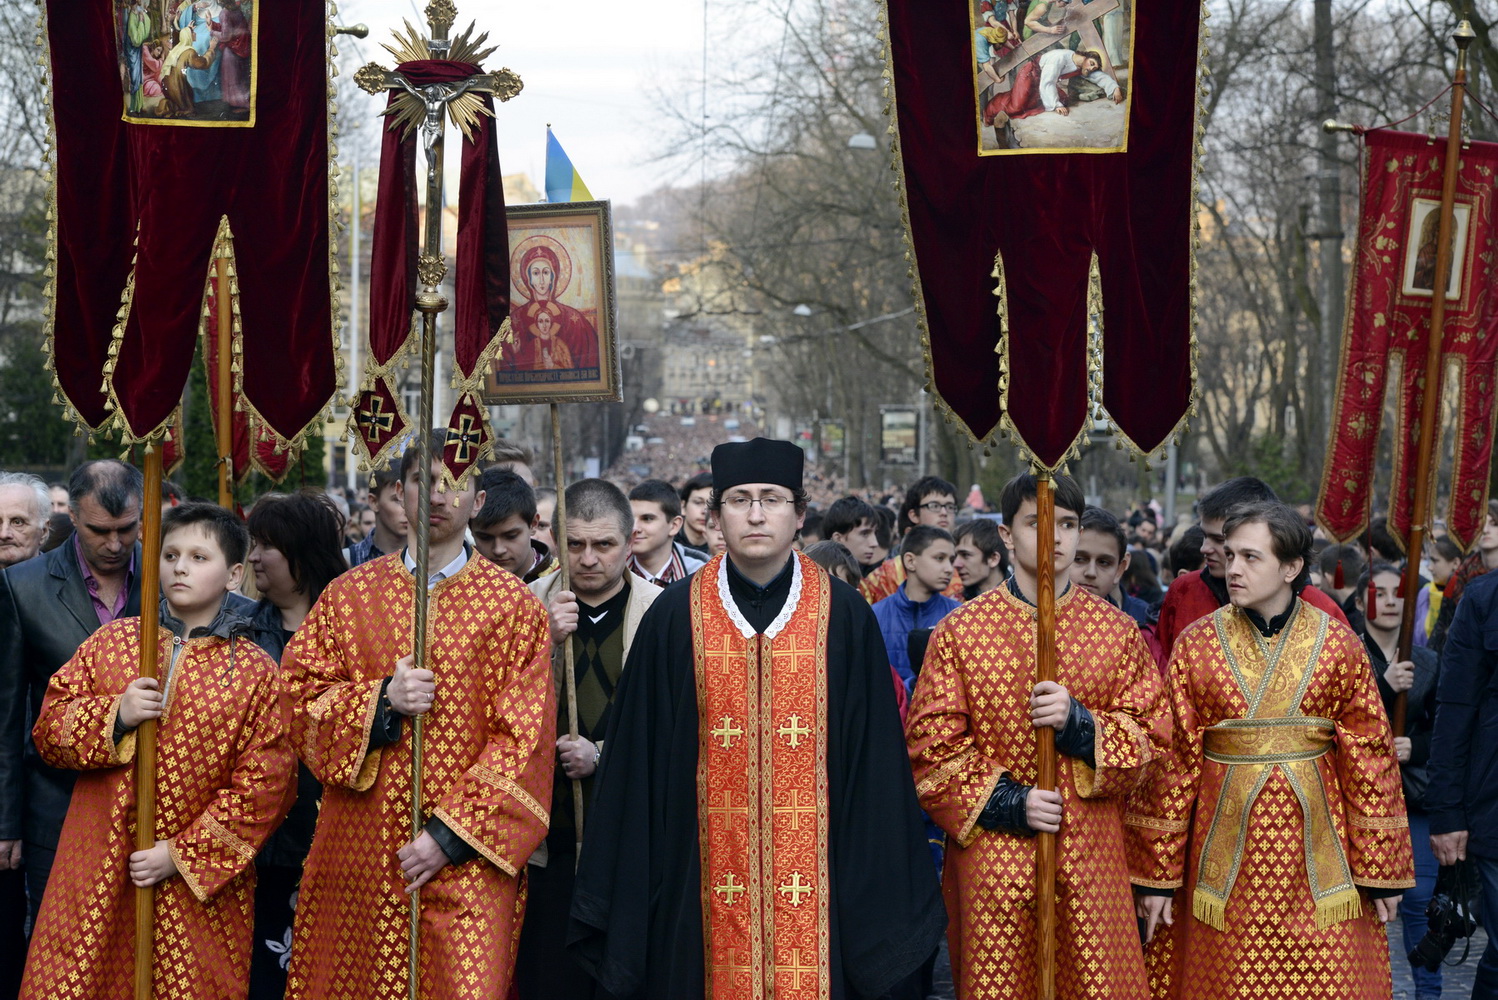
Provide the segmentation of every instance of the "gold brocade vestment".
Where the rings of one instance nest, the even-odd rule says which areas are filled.
[[[166,701],[158,726],[157,839],[169,841],[178,873],[156,885],[153,985],[155,997],[243,998],[248,988],[256,872],[253,858],[287,812],[295,787],[295,765],[274,661],[248,638],[196,637],[175,648],[172,632],[162,628],[160,661]],[[97,630],[52,678],[32,737],[45,760],[54,766],[79,770],[52,874],[31,942],[22,997],[33,1000],[110,1000],[132,996],[136,892],[129,879],[128,860],[135,847],[134,730],[115,743],[114,729],[122,692],[139,674],[139,619],[119,619]]]
[[[1277,635],[1266,640],[1243,612],[1229,605],[1189,627],[1174,645],[1168,680],[1175,725],[1172,751],[1130,801],[1129,846],[1133,879],[1140,886],[1175,889],[1173,927],[1160,926],[1146,956],[1155,998],[1285,1000],[1375,1000],[1392,995],[1386,933],[1357,889],[1396,890],[1414,885],[1409,834],[1392,737],[1364,647],[1348,628],[1297,597],[1290,619]]]
[[[966,1000],[1031,1000],[1036,992],[1035,839],[978,827],[977,820],[1002,774],[1029,786],[1037,781],[1038,754],[1029,701],[1035,682],[1035,609],[1001,585],[951,612],[935,630],[912,696],[906,735],[921,804],[949,836],[942,881],[949,919],[948,937],[956,994]],[[1064,815],[1058,846],[1057,903],[1058,920],[1057,995],[1062,1000],[1141,1000],[1148,995],[1124,849],[1123,798],[1140,780],[1147,766],[1168,747],[1168,714],[1158,670],[1133,619],[1101,599],[1074,587],[1057,598],[1057,681],[1093,713],[1096,727],[1095,768],[1063,754],[1057,774]]]
[[[713,1000],[827,1000],[830,994],[830,923],[827,695],[827,637],[831,592],[827,575],[797,552],[792,587],[781,614],[759,635],[743,618],[728,591],[727,564],[720,554],[692,577],[692,629],[700,731],[698,790],[704,935],[709,998]]]
[[[556,709],[550,670],[550,641],[545,610],[517,577],[474,555],[457,573],[431,588],[427,666],[437,674],[434,708],[424,716],[423,819],[438,818],[479,855],[466,863],[444,867],[421,890],[421,996],[430,1000],[507,995],[525,906],[521,871],[545,835],[553,777]],[[371,749],[371,730],[383,681],[412,647],[414,580],[397,553],[362,565],[337,578],[325,591],[285,652],[285,682],[294,702],[291,731],[298,753],[326,790],[300,890],[286,995],[293,1000],[400,1000],[407,996],[408,902],[396,852],[411,839],[412,725],[405,721],[399,741]]]

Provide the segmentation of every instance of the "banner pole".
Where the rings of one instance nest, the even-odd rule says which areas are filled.
[[[1469,22],[1463,19],[1452,36],[1459,50],[1453,82],[1449,125],[1446,145],[1437,239],[1437,259],[1433,289],[1415,477],[1414,497],[1402,589],[1404,599],[1397,651],[1398,662],[1408,660],[1412,652],[1419,581],[1419,570],[1430,514],[1435,444],[1443,384],[1442,353],[1447,291],[1453,262],[1452,240],[1456,182],[1460,167],[1462,124],[1467,76],[1466,66],[1467,50],[1475,36]],[[1407,710],[1407,692],[1401,691],[1396,698],[1390,724],[1396,737],[1404,735]]]
[[[162,513],[163,439],[146,442],[141,520],[141,612],[139,620],[140,677],[156,679],[159,673],[160,530]],[[147,719],[136,729],[135,776],[136,808],[135,850],[149,850],[155,846],[156,828],[157,720]],[[153,1000],[154,904],[155,886],[135,889],[135,932],[134,1000]]]
[[[1037,474],[1037,585],[1036,682],[1056,681],[1055,539],[1055,511],[1052,478],[1049,471],[1039,470]],[[1036,844],[1037,936],[1037,1000],[1054,1000],[1055,991],[1057,834],[1039,832]],[[1049,725],[1035,730],[1038,746],[1038,767],[1037,788],[1055,791],[1057,781],[1056,730]]]
[[[562,458],[562,438],[558,403],[550,403],[550,412],[552,428],[553,464],[557,496],[553,519],[553,534],[557,545],[561,590],[570,590],[570,581],[566,535],[565,475]],[[569,633],[564,642],[564,680],[568,722],[568,738],[575,741],[578,737],[578,715],[573,638]],[[580,778],[571,778],[571,787],[575,818],[575,859],[580,859],[583,835],[584,813],[583,791]]]
[[[229,263],[229,249],[226,243],[220,243],[215,247],[217,284],[217,371],[216,402],[218,418],[216,428],[218,455],[218,473],[219,505],[227,509],[234,509],[232,357],[232,290]]]

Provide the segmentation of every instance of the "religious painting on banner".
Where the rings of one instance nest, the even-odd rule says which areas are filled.
[[[619,401],[620,384],[614,324],[615,315],[613,245],[610,211],[607,201],[517,206],[508,210],[512,337],[495,360],[487,379],[485,403]]]
[[[119,79],[124,91],[124,120],[136,124],[247,127],[254,126],[260,0],[121,0],[114,0]]]
[[[1422,393],[1438,373],[1426,372],[1445,149],[1425,135],[1377,128],[1364,133],[1361,215],[1336,393],[1334,428],[1318,501],[1317,520],[1332,540],[1350,541],[1367,528],[1373,501],[1380,434],[1388,405],[1395,418],[1388,526],[1396,540],[1408,538],[1413,513]],[[1437,426],[1436,455],[1451,454],[1451,482],[1431,495],[1449,497],[1446,530],[1463,549],[1473,546],[1484,526],[1495,430],[1498,348],[1498,142],[1471,142],[1464,146],[1457,173],[1452,232],[1452,267],[1447,287],[1442,344],[1443,397],[1457,417],[1455,427]]]
[[[968,0],[961,4],[933,4],[924,0],[880,0],[890,84],[887,103],[916,314],[926,356],[927,386],[942,414],[977,442],[993,444],[1002,432],[1039,466],[1055,471],[1078,451],[1095,418],[1107,416],[1121,445],[1138,455],[1154,452],[1182,430],[1195,401],[1194,258],[1204,39],[1198,2],[1141,3],[1137,0]]]
[[[979,155],[1030,153],[1119,152],[1127,148],[1134,29],[1132,0],[1035,0],[1027,5],[1009,0],[969,0],[972,29]]]

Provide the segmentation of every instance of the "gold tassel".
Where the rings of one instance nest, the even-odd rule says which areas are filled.
[[[1353,887],[1332,894],[1317,901],[1315,908],[1315,917],[1318,930],[1324,930],[1336,924],[1359,917],[1362,913],[1361,899],[1357,889]]]
[[[1220,931],[1226,931],[1225,907],[1227,901],[1213,896],[1198,887],[1193,894],[1193,914],[1196,919]]]

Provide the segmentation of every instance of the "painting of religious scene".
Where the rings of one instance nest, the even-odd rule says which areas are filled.
[[[575,202],[516,206],[508,208],[511,294],[510,336],[495,361],[487,381],[486,402],[504,403],[618,400],[620,386],[614,336],[613,241],[608,202]]]
[[[1127,148],[1135,0],[970,0],[979,154],[1119,152]]]
[[[113,0],[119,71],[124,97],[124,119],[137,124],[245,127],[254,125],[255,113],[258,0]]]
[[[1410,222],[1405,244],[1405,257],[1401,293],[1407,296],[1433,298],[1437,266],[1439,234],[1440,204],[1439,199],[1413,198],[1410,207]],[[1466,269],[1467,237],[1471,212],[1471,205],[1458,203],[1453,207],[1452,228],[1449,240],[1452,253],[1446,297],[1449,302],[1461,299],[1462,279]]]

